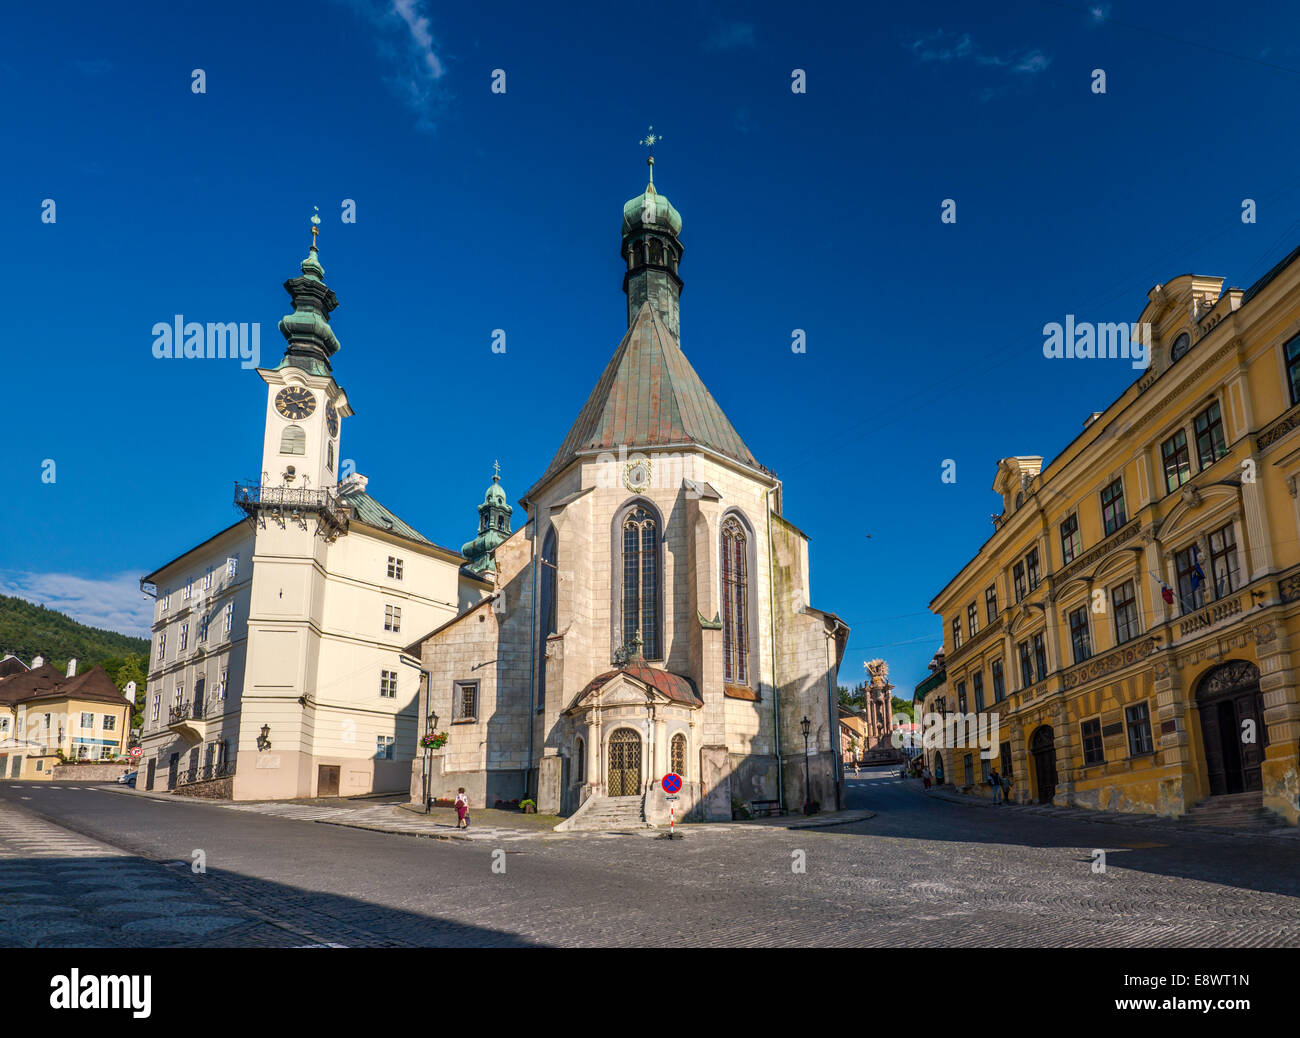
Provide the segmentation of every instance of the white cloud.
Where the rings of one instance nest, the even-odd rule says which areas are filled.
[[[390,69],[385,81],[417,115],[419,129],[432,130],[435,103],[439,100],[435,86],[445,73],[445,64],[439,53],[432,31],[432,22],[424,10],[425,0],[336,0],[352,10],[369,24],[375,35],[374,45]]]
[[[992,53],[982,50],[968,33],[950,33],[943,29],[930,34],[917,37],[906,45],[919,62],[926,63],[953,64],[967,62],[980,67],[1001,70],[1005,75],[1030,78],[1044,71],[1051,63],[1051,58],[1037,48],[1012,51],[1002,54]],[[987,101],[1005,92],[1006,85],[983,86],[977,93],[978,98]]]
[[[83,624],[131,635],[147,637],[152,621],[152,599],[140,592],[138,573],[124,573],[103,578],[91,578],[63,573],[38,573],[0,569],[0,594],[10,595],[66,614]]]

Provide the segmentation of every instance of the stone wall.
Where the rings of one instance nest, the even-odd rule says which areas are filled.
[[[103,764],[69,765],[55,765],[52,770],[52,781],[66,781],[114,782],[122,775],[134,770],[136,766],[128,764],[105,763]]]

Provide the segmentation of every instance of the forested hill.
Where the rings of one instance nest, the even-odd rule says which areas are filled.
[[[131,657],[147,658],[150,642],[144,638],[134,637],[85,625],[64,614],[15,597],[0,595],[0,656],[9,653],[17,656],[29,666],[33,657],[40,655],[48,662],[64,667],[69,659],[75,657],[78,661],[78,672],[83,672],[96,665],[116,663],[119,667],[124,660]]]

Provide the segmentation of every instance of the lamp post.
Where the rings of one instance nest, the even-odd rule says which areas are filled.
[[[812,812],[811,790],[809,772],[809,738],[811,723],[806,715],[802,720],[800,725],[805,743],[805,793],[804,814],[809,816]]]
[[[258,749],[264,751],[270,748],[271,744],[269,738],[269,724],[264,724],[261,729],[261,733],[257,740]]]
[[[432,748],[429,744],[424,746],[424,799],[425,813],[429,815],[431,806],[430,786],[431,780],[431,758]],[[427,735],[433,735],[436,730],[438,719],[438,715],[431,710],[428,716],[428,722]]]

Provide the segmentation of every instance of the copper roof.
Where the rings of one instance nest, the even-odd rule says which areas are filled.
[[[658,691],[673,700],[691,706],[704,705],[689,678],[652,667],[644,663],[630,662],[626,666],[605,672],[590,681],[575,700],[575,704],[610,681],[622,675],[626,675]]]
[[[754,468],[762,468],[692,367],[677,342],[649,303],[644,303],[546,471],[538,482],[539,486],[566,467],[580,452],[592,450],[698,444]]]

